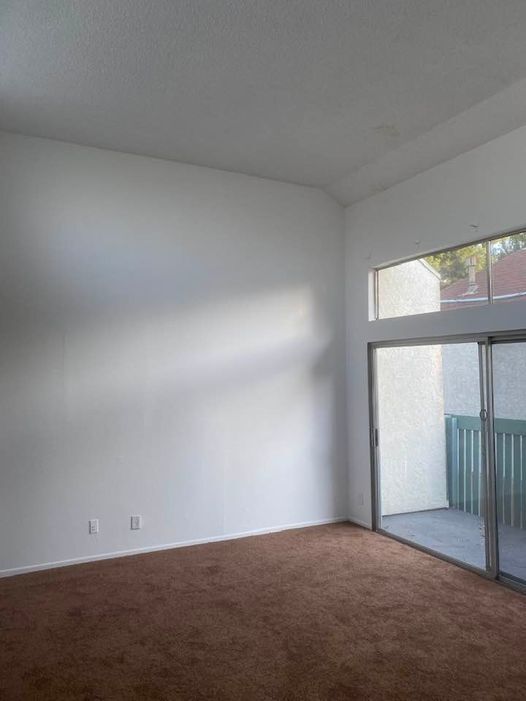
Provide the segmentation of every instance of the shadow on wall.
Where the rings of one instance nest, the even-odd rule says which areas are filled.
[[[178,539],[209,536],[211,520],[214,532],[225,533],[258,527],[291,518],[301,520],[305,504],[320,512],[343,513],[338,484],[344,459],[337,451],[343,406],[338,406],[331,332],[316,328],[313,300],[307,288],[240,301],[222,302],[155,318],[109,322],[71,331],[59,338],[39,332],[39,339],[9,334],[11,350],[3,353],[2,393],[9,401],[3,402],[0,459],[13,470],[6,490],[11,527],[28,522],[28,490],[31,518],[49,519],[45,501],[57,501],[54,522],[80,487],[83,516],[115,508],[115,497],[126,511],[155,512],[167,524],[175,518]],[[172,524],[163,536],[169,542],[174,539]]]
[[[22,207],[12,208],[0,271],[2,345],[0,356],[0,522],[17,535],[0,552],[0,569],[128,547],[128,514],[136,512],[145,516],[145,527],[133,544],[148,545],[210,536],[346,514],[345,411],[343,377],[343,310],[338,285],[331,285],[338,256],[326,250],[319,236],[302,235],[301,225],[278,242],[281,233],[269,228],[267,237],[241,235],[251,224],[243,213],[213,226],[212,208],[224,211],[226,192],[215,194],[223,203],[204,201],[200,209],[183,207],[185,221],[157,221],[140,214],[109,228],[127,210],[124,192],[104,192],[94,184],[100,206],[94,211],[73,184],[62,192],[67,212],[52,198],[38,198],[39,228]],[[101,517],[100,541],[86,535],[87,518]],[[256,222],[273,205],[264,198],[257,203]],[[190,212],[198,220],[189,226]]]

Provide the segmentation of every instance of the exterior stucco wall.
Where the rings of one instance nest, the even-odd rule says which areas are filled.
[[[496,418],[507,419],[526,420],[526,343],[517,343],[515,344],[506,344],[494,346],[492,351],[493,359],[493,378],[494,409]]]
[[[526,420],[526,374],[524,370],[526,363],[526,344],[507,344],[493,347],[494,385],[495,413],[497,418]],[[445,413],[472,416],[477,416],[480,410],[479,378],[477,362],[473,362],[472,352],[469,346],[461,344],[444,347],[443,355],[445,404]]]
[[[383,515],[445,507],[446,503],[445,446],[443,384],[441,347],[436,346],[379,349],[377,356],[379,422],[381,436],[380,441],[382,511]],[[382,271],[379,280],[380,316],[390,317],[440,310],[439,279],[432,269],[416,260]]]
[[[446,494],[445,445],[442,360],[441,346],[415,346],[410,347],[378,349],[377,358],[379,423],[380,429],[381,491],[382,515],[447,507]]]
[[[379,318],[388,318],[440,311],[440,300],[439,277],[429,266],[419,260],[414,260],[381,270],[378,277]]]

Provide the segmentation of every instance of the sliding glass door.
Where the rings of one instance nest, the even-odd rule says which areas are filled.
[[[477,342],[384,347],[376,350],[376,410],[378,437],[377,527],[390,534],[480,570],[487,570],[489,566],[486,519],[486,476],[484,416],[485,404],[482,377],[481,351]]]
[[[499,569],[503,576],[526,582],[526,342],[494,342],[492,349],[494,412],[496,507],[498,535]]]
[[[377,346],[371,354],[372,386],[372,413],[376,526],[378,530],[467,566],[526,586],[526,339],[507,339],[502,336],[458,342],[435,342],[401,345],[386,344]]]

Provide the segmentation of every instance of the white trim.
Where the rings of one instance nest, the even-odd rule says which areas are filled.
[[[20,567],[0,570],[0,578],[44,570],[91,562],[165,550],[203,544],[237,539],[289,530],[349,521],[346,517],[332,518],[264,528],[241,532],[208,537],[165,544],[99,554]]]
[[[369,530],[372,530],[372,526],[371,523],[362,520],[351,516],[346,520],[349,522],[360,526]]]

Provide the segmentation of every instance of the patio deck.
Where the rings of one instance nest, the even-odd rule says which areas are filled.
[[[484,523],[480,517],[455,509],[439,509],[433,510],[385,516],[382,519],[382,528],[386,531],[468,564],[485,569]],[[502,572],[518,577],[526,581],[526,530],[500,525],[499,530],[500,568]]]

